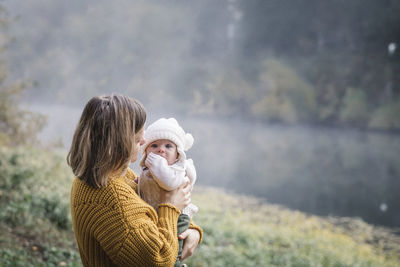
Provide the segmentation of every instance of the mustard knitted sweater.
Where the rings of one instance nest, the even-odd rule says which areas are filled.
[[[177,228],[177,222],[180,211],[170,204],[160,204],[158,213],[137,195],[137,185],[132,180],[137,177],[129,167],[125,174],[112,176],[108,186],[98,189],[89,186],[78,178],[74,179],[71,191],[71,212],[74,231],[83,265],[90,266],[173,266],[176,260],[178,251]],[[198,229],[202,239],[202,229],[192,222],[190,228]]]

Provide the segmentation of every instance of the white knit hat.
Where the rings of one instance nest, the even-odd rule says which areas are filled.
[[[147,127],[144,133],[145,144],[141,147],[142,153],[142,158],[140,162],[140,166],[144,167],[144,162],[146,157],[145,152],[148,145],[154,141],[162,139],[166,139],[171,141],[176,144],[179,156],[178,161],[182,161],[186,160],[186,155],[184,151],[186,151],[192,147],[194,140],[193,136],[189,133],[185,133],[183,129],[178,123],[175,118],[171,118],[167,119],[162,117]]]

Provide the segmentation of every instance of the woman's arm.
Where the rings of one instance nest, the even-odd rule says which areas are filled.
[[[128,227],[128,231],[120,250],[115,259],[115,264],[123,266],[172,266],[176,260],[177,254],[177,219],[179,215],[179,210],[168,204],[159,205],[159,212],[158,216],[153,214],[154,210],[143,209],[143,213],[137,213],[127,217]]]
[[[177,237],[181,240],[185,240],[182,251],[180,261],[182,261],[187,258],[193,255],[194,252],[200,242],[201,236],[199,231],[194,229],[188,229]]]
[[[113,216],[109,216],[109,220],[98,222],[102,224],[103,232],[98,234],[97,239],[103,249],[115,263],[120,266],[172,266],[176,260],[178,250],[177,231],[177,220],[180,213],[180,203],[187,204],[190,200],[190,186],[183,187],[167,193],[164,199],[166,203],[159,205],[159,211],[158,216],[153,208],[143,201],[124,180],[117,180],[112,183],[114,192],[117,196],[118,202],[107,205],[114,210]],[[132,173],[128,171],[127,177]],[[115,223],[108,223],[112,221]]]
[[[197,230],[200,236],[200,240],[199,238],[198,243],[201,243],[203,238],[203,232],[202,228],[193,222],[193,220],[191,220],[190,223],[189,229]]]
[[[182,240],[184,239],[185,240],[184,245],[182,251],[181,258],[180,260],[182,261],[193,254],[198,245],[202,242],[203,236],[203,232],[201,228],[192,221],[191,221],[189,229],[184,232],[177,237]]]

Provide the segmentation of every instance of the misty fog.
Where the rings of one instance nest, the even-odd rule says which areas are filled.
[[[260,197],[272,203],[277,203],[314,214],[360,217],[370,222],[394,226],[398,224],[400,216],[395,198],[398,192],[398,182],[396,174],[400,172],[400,159],[398,155],[400,148],[400,136],[392,134],[354,130],[300,126],[287,126],[249,122],[234,119],[228,120],[203,118],[170,113],[156,114],[149,112],[148,124],[159,118],[175,116],[187,132],[192,133],[195,139],[194,145],[187,153],[188,157],[194,159],[198,174],[197,184],[201,185],[222,187],[230,191]],[[44,144],[61,144],[64,149],[68,149],[82,109],[63,106],[47,106],[29,105],[29,109],[47,115],[48,124],[39,137]],[[132,167],[136,172],[140,170],[136,162]]]
[[[394,226],[400,226],[400,206],[397,195],[400,188],[400,134],[391,132],[379,131],[366,131],[350,127],[316,126],[311,123],[305,123],[292,115],[292,105],[282,114],[290,123],[298,119],[301,123],[285,124],[267,122],[257,117],[263,110],[260,106],[265,95],[275,87],[271,78],[260,70],[264,65],[256,59],[277,54],[273,49],[260,49],[266,44],[254,42],[250,47],[243,40],[250,35],[242,21],[264,21],[260,13],[251,18],[244,16],[245,2],[232,0],[220,1],[207,0],[203,1],[139,1],[122,0],[114,1],[62,1],[40,0],[18,1],[7,0],[2,2],[12,20],[7,29],[11,38],[6,58],[10,72],[9,80],[27,80],[29,85],[23,99],[26,108],[46,115],[48,122],[40,136],[44,144],[61,144],[62,149],[68,149],[83,106],[92,95],[116,93],[125,94],[141,100],[148,112],[148,124],[160,117],[176,117],[186,131],[193,134],[195,142],[188,154],[194,161],[198,174],[197,184],[222,187],[235,192],[258,196],[269,202],[282,204],[292,208],[315,214],[360,217],[372,223]],[[328,43],[326,32],[322,32],[318,37],[318,46],[314,48],[306,42],[307,57]],[[288,71],[288,72],[305,92],[314,86]],[[253,91],[247,91],[253,78],[262,80],[271,87],[258,87]],[[296,56],[286,41],[280,39],[279,48]],[[336,108],[328,109],[324,110],[328,123]],[[388,81],[395,81],[391,71],[387,71]],[[254,118],[244,116],[249,110],[255,114]],[[268,66],[287,71],[271,62]],[[217,102],[232,97],[232,102]],[[332,92],[329,84],[325,98]],[[306,77],[311,74],[300,67]],[[368,108],[360,109],[364,113],[370,113]],[[387,86],[390,96],[394,88]],[[238,79],[238,72],[247,79]],[[232,91],[223,91],[228,84]],[[314,110],[312,102],[310,112]],[[365,84],[370,82],[366,77]]]

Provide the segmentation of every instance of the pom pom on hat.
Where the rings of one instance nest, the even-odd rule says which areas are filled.
[[[190,133],[186,133],[185,136],[185,145],[184,150],[186,151],[191,148],[194,142],[194,138],[193,137]]]
[[[148,126],[144,133],[144,138],[146,143],[142,147],[142,153],[144,158],[145,150],[149,144],[156,140],[165,139],[172,141],[176,144],[179,155],[179,159],[182,160],[186,159],[186,156],[184,152],[191,148],[194,142],[194,138],[190,133],[186,133],[181,126],[180,126],[175,118],[161,118]]]

